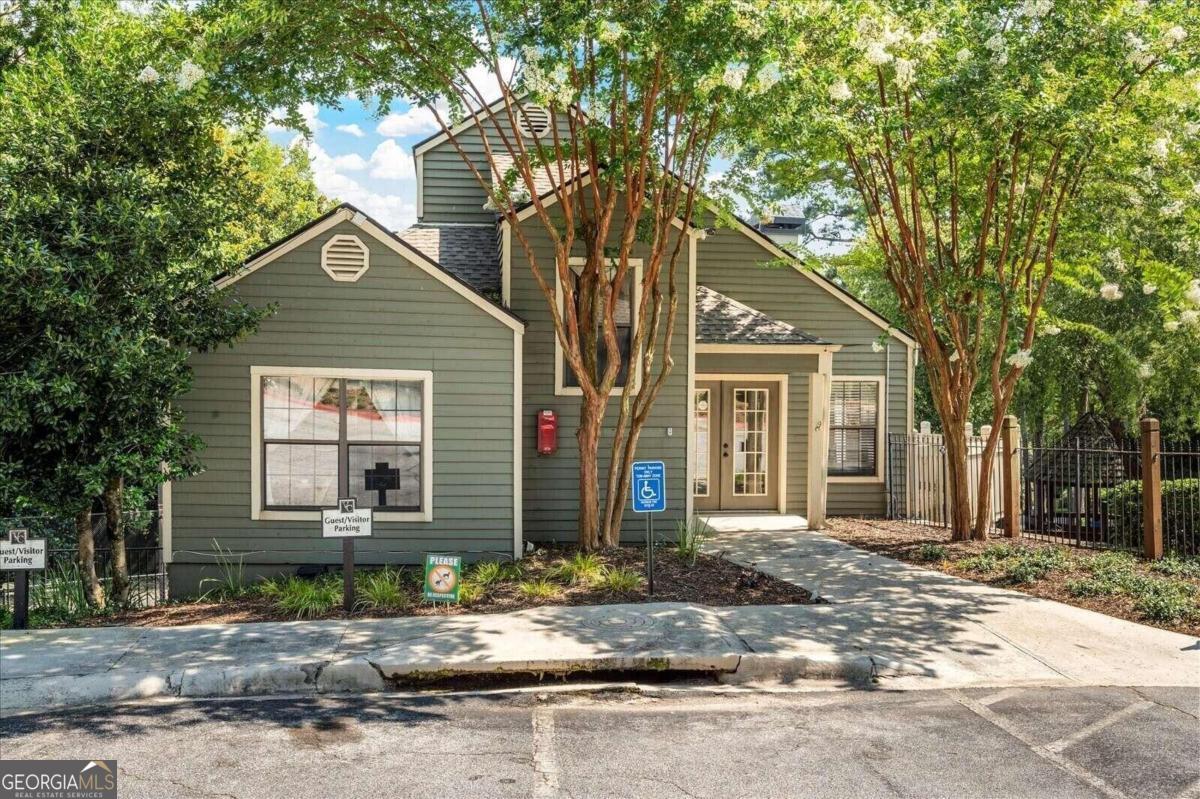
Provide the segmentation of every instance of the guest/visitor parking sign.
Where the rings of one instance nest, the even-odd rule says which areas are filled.
[[[633,508],[634,512],[649,513],[665,512],[666,508],[665,481],[665,467],[663,461],[635,461],[632,465],[632,476]]]

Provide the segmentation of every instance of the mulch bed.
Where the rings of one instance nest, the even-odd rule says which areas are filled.
[[[421,573],[418,567],[403,567],[410,601],[405,609],[375,609],[346,613],[339,609],[312,617],[317,619],[378,618],[409,616],[443,616],[470,613],[504,613],[540,606],[568,606],[655,602],[690,602],[716,606],[805,604],[812,601],[811,593],[798,586],[714,556],[699,554],[694,566],[687,563],[673,550],[665,547],[655,552],[655,594],[648,597],[645,584],[634,592],[612,592],[602,588],[558,583],[559,590],[554,597],[532,598],[519,593],[517,581],[494,584],[479,599],[468,604],[434,606],[420,600]],[[280,611],[269,598],[246,596],[218,602],[186,601],[80,620],[74,626],[132,625],[149,627],[295,620],[295,615]],[[564,547],[549,547],[532,553],[520,561],[524,582],[548,578],[552,568],[575,550]],[[645,549],[637,547],[624,547],[597,553],[606,567],[630,569],[644,575]]]
[[[1032,583],[1016,585],[1006,582],[1001,575],[980,573],[957,567],[956,560],[978,554],[993,544],[1005,542],[1027,547],[1054,547],[1067,549],[1072,557],[1083,560],[1100,554],[1101,550],[1078,548],[1058,543],[1028,538],[994,538],[987,541],[951,541],[950,530],[885,519],[830,518],[823,533],[862,549],[879,553],[898,560],[983,583],[1061,602],[1116,617],[1189,635],[1200,636],[1200,620],[1173,624],[1160,623],[1145,619],[1135,611],[1133,598],[1121,595],[1111,596],[1079,597],[1067,592],[1066,582],[1088,575],[1084,570],[1055,571]],[[949,551],[947,558],[939,562],[930,562],[920,556],[921,547],[928,544],[942,545]],[[1140,573],[1153,574],[1142,562],[1136,568]],[[1176,578],[1184,580],[1200,586],[1200,579]]]

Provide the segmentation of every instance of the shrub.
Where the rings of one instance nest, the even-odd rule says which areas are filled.
[[[403,609],[409,605],[409,598],[404,589],[402,573],[389,567],[380,570],[364,572],[356,581],[355,608],[372,609]]]
[[[609,591],[617,593],[631,593],[639,590],[642,582],[642,575],[638,572],[631,569],[619,568],[613,568],[605,571],[602,582],[603,586]]]
[[[1152,571],[1176,577],[1200,578],[1200,556],[1188,558],[1182,558],[1174,553],[1162,559],[1150,562],[1149,567]]]
[[[707,522],[697,516],[693,516],[689,521],[679,520],[676,525],[676,548],[678,556],[690,565],[694,566],[697,558],[701,551],[704,543],[712,535],[712,528]]]
[[[603,578],[604,570],[604,565],[598,556],[592,553],[577,552],[571,558],[561,560],[549,570],[549,577],[568,584],[589,586],[597,583]]]
[[[200,589],[210,584],[211,588],[202,591],[199,598],[203,600],[220,601],[242,596],[248,591],[244,579],[244,554],[234,552],[230,549],[226,549],[214,538],[211,542],[216,553],[215,560],[220,576],[215,578],[205,578],[200,581]]]
[[[949,548],[943,545],[928,543],[923,543],[916,553],[917,559],[923,562],[940,562],[948,558],[949,554]]]
[[[540,599],[551,598],[557,596],[560,590],[559,586],[545,578],[538,579],[519,582],[518,591],[522,596],[532,599]]]
[[[81,578],[80,568],[74,559],[63,559],[56,562],[43,572],[40,579],[32,580],[30,585],[29,606],[30,622],[36,615],[41,623],[58,624],[77,620],[95,612],[87,602],[87,598]]]
[[[961,568],[986,574],[1000,572],[1002,581],[1016,585],[1028,584],[1043,578],[1050,572],[1068,568],[1071,564],[1071,559],[1065,549],[1054,547],[1025,547],[1002,543],[989,546],[977,555],[961,559],[956,564]]]
[[[486,593],[486,586],[473,580],[465,577],[459,585],[459,603],[465,605],[473,604],[481,599]]]
[[[518,563],[507,561],[480,561],[471,566],[467,571],[466,578],[481,587],[489,586],[496,583],[519,579],[522,571]]]
[[[1196,598],[1198,590],[1194,585],[1178,580],[1153,579],[1145,580],[1134,602],[1135,610],[1146,619],[1163,623],[1175,623],[1200,617],[1200,606]]]
[[[307,580],[292,576],[279,584],[275,604],[282,611],[293,614],[299,619],[312,618],[328,612],[336,606],[341,596],[340,576],[336,575],[328,575],[314,580]]]
[[[1200,555],[1196,548],[1200,529],[1200,477],[1165,481],[1162,484],[1162,517],[1164,540],[1168,548],[1186,556]],[[1105,516],[1106,544],[1116,547],[1139,547],[1142,539],[1142,488],[1140,480],[1129,480],[1101,492],[1101,504]]]

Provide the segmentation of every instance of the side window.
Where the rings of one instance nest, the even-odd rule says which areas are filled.
[[[831,384],[828,474],[832,476],[874,477],[878,475],[878,460],[877,445],[878,439],[880,383],[874,380],[866,381],[839,380],[835,378]]]

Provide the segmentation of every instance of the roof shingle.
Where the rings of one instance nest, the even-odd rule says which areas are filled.
[[[774,319],[761,312],[707,287],[697,285],[697,309],[696,342],[701,343],[788,344],[828,344],[828,342],[808,334],[789,324]]]
[[[501,288],[498,233],[496,227],[481,225],[441,225],[429,223],[419,223],[397,233],[397,236],[481,293],[491,296],[499,295]]]

